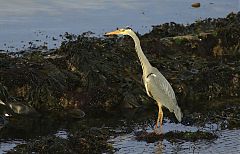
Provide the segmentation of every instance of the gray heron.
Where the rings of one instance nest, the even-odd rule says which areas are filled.
[[[164,76],[160,73],[158,69],[152,66],[144,54],[141,48],[140,41],[136,34],[135,35],[134,31],[128,28],[129,29],[120,29],[110,32],[104,34],[108,36],[111,35],[127,35],[131,37],[134,41],[135,45],[135,49],[137,53],[139,60],[140,60],[143,72],[142,78],[145,86],[146,91],[148,96],[154,99],[157,103],[159,109],[158,114],[157,122],[156,123],[155,128],[159,128],[159,123],[160,121],[160,126],[162,130],[162,125],[163,115],[162,106],[168,108],[170,112],[174,112],[175,115],[178,121],[181,122],[182,118],[183,115],[179,106],[178,106],[174,91],[173,90],[170,84]]]

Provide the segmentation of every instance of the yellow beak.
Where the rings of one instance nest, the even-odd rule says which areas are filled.
[[[123,33],[119,30],[114,31],[105,33],[105,35],[116,35],[121,34]]]

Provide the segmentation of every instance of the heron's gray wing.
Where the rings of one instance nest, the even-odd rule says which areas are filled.
[[[153,75],[151,75],[147,78],[146,83],[148,91],[153,98],[154,99],[158,102],[162,104],[164,106],[168,108],[171,112],[178,106],[177,103],[176,99],[175,94],[171,86],[164,76],[155,68],[153,68]]]

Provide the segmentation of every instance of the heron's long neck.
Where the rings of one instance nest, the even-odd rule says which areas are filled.
[[[133,38],[135,45],[135,49],[139,58],[139,60],[140,60],[143,71],[144,74],[150,73],[146,71],[150,70],[151,66],[151,65],[146,57],[143,52],[141,48],[140,41],[137,36],[136,34],[131,34],[133,35],[129,35]]]

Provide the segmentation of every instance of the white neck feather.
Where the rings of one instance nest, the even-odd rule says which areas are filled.
[[[139,60],[140,60],[143,71],[143,74],[146,75],[150,73],[150,71],[149,73],[151,67],[152,67],[148,60],[144,54],[141,48],[140,41],[136,34],[134,32],[130,32],[129,35],[130,36],[133,38],[135,45],[135,49],[139,58]]]

